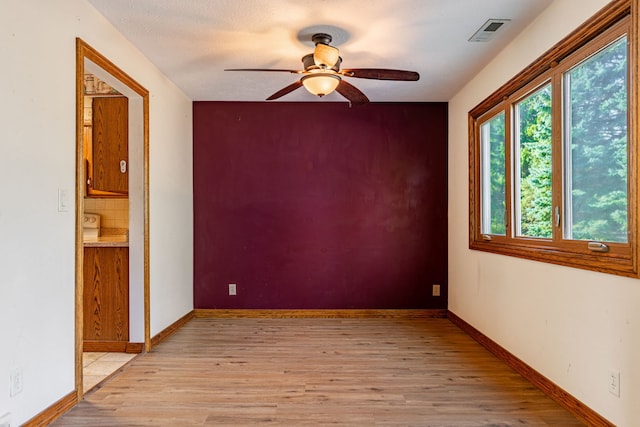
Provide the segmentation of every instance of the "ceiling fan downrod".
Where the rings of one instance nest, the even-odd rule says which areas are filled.
[[[316,45],[321,44],[328,45],[330,44],[332,40],[332,36],[328,34],[324,33],[317,33],[312,36],[312,42]]]

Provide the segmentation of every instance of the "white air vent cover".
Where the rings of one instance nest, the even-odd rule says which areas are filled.
[[[511,21],[508,19],[489,19],[473,35],[468,41],[473,42],[486,42],[492,39],[499,31],[503,29],[506,24]]]

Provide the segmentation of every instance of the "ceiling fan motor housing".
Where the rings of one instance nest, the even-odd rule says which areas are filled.
[[[322,69],[315,63],[314,54],[312,53],[305,55],[302,59],[302,61],[305,71],[310,71],[316,69]],[[332,70],[339,73],[342,60],[339,56],[337,63],[327,70]]]
[[[317,45],[318,44],[323,44],[328,45],[330,44],[332,40],[332,36],[328,34],[324,33],[317,33],[312,36],[312,42]]]

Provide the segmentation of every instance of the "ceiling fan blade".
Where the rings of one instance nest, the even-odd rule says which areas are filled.
[[[279,98],[301,87],[303,83],[299,80],[295,82],[278,91],[272,95],[265,99],[268,100],[274,100]]]
[[[366,95],[354,86],[342,79],[339,84],[335,90],[343,96],[353,104],[365,104],[369,102],[369,100]]]
[[[297,70],[283,69],[226,69],[223,71],[252,71],[273,72],[287,72],[296,74],[300,74],[304,72],[304,71]]]
[[[356,68],[354,69],[345,69],[340,72],[340,74],[349,77],[384,80],[411,81],[415,81],[419,80],[419,73],[412,71],[390,69],[368,68]]]

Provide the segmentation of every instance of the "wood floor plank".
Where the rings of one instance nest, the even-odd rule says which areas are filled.
[[[55,426],[232,426],[255,425],[299,426],[579,426],[583,424],[483,348],[446,319],[407,319],[393,318],[339,319],[197,318],[190,321],[149,353],[138,357],[123,372],[89,395],[72,410],[56,421]]]

